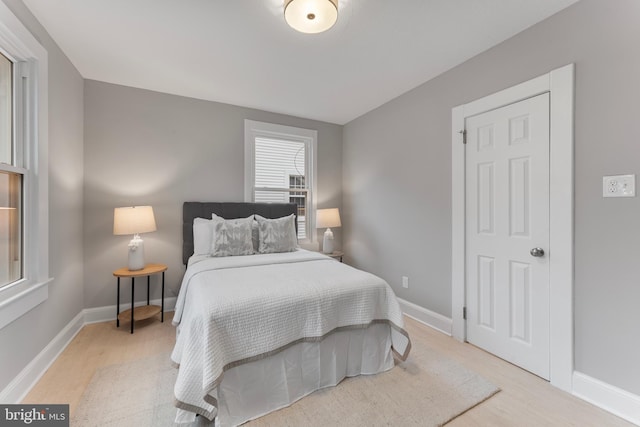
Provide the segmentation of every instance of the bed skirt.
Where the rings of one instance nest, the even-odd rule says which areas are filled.
[[[364,329],[341,330],[330,334],[320,342],[301,342],[273,355],[238,366],[225,371],[222,381],[212,395],[218,402],[218,410],[214,425],[218,427],[236,426],[274,411],[288,406],[307,395],[322,388],[334,386],[345,378],[365,374],[374,374],[389,370],[395,365],[391,349],[391,327],[385,323],[375,323]],[[175,422],[182,425],[196,424],[195,413],[178,408]],[[203,425],[202,420],[196,425]]]

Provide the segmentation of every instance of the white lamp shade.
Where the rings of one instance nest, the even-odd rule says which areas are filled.
[[[341,227],[341,222],[338,208],[332,208],[328,209],[319,209],[317,212],[317,219],[316,228],[322,228]]]
[[[114,235],[132,235],[156,231],[156,225],[152,207],[150,206],[135,206],[133,207],[120,207],[114,209],[114,224],[113,231]]]
[[[307,33],[319,33],[328,30],[334,25],[337,20],[338,14],[338,0],[285,0],[285,20],[291,27],[300,32]]]

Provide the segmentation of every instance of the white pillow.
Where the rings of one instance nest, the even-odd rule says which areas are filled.
[[[297,247],[297,237],[295,227],[295,213],[288,216],[275,219],[268,219],[258,215],[254,215],[258,223],[259,233],[259,253],[271,253],[290,252],[295,251]]]
[[[209,255],[211,247],[212,231],[213,222],[214,221],[202,218],[195,218],[193,222],[193,233],[194,255]]]
[[[224,220],[213,212],[211,220],[203,218],[195,218],[193,222],[193,233],[194,255],[210,255],[212,244],[212,238],[214,231],[214,225],[217,220]]]
[[[212,236],[211,256],[217,257],[224,256],[229,256],[250,255],[254,253],[252,239],[252,230],[253,216],[247,218],[227,220],[214,220]]]

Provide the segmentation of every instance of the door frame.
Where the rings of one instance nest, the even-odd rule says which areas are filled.
[[[573,361],[573,276],[574,254],[573,242],[574,176],[574,64],[570,64],[533,79],[452,109],[452,311],[452,336],[461,341],[466,341],[466,321],[462,314],[466,303],[465,280],[466,275],[465,246],[465,153],[462,134],[465,124],[465,118],[508,105],[544,93],[550,93],[550,239],[549,243],[550,291],[550,381],[552,385],[568,392],[572,391]]]

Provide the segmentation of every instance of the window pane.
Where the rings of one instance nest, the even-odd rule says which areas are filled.
[[[0,163],[13,164],[12,157],[12,103],[12,72],[13,66],[12,62],[0,53]]]
[[[297,218],[298,216],[298,240],[307,239],[306,230],[306,194],[298,196],[290,196],[290,203],[297,203],[298,207]]]
[[[21,228],[22,216],[21,212],[22,198],[22,175],[9,172],[0,171],[0,287],[6,285],[22,278],[22,237]]]
[[[289,203],[296,203],[298,207],[298,213],[299,223],[305,224],[306,220],[306,192],[301,192],[291,191],[289,194]],[[294,189],[305,189],[305,177],[300,175],[289,175],[289,188]]]
[[[290,175],[304,177],[305,173],[305,144],[301,142],[285,141],[273,139],[260,138],[256,138],[255,143],[255,187],[283,188],[290,188]]]

